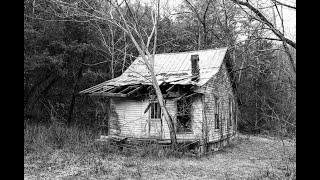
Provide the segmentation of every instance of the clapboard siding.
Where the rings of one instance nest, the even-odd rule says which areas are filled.
[[[202,105],[200,96],[195,96],[193,99],[191,111],[192,117],[191,115],[192,127],[192,133],[179,133],[175,136],[177,136],[177,139],[200,139],[202,134]],[[177,102],[169,99],[167,100],[166,101],[166,106],[168,109],[169,113],[173,118],[176,122]],[[168,126],[166,121],[163,118],[163,131],[164,133],[163,138],[166,139],[170,139],[170,134]]]
[[[117,113],[119,118],[118,120],[120,128],[120,135],[134,137],[142,138],[144,137],[148,137],[148,113],[144,113],[144,111],[148,104],[148,102],[144,100],[140,100],[140,101],[124,99],[113,98],[113,104],[115,108],[116,113]]]
[[[201,88],[205,90],[204,105],[204,112],[205,117],[204,118],[207,122],[207,126],[208,138],[209,142],[217,141],[227,136],[231,135],[234,131],[233,124],[228,125],[229,121],[229,97],[232,96],[232,90],[230,82],[228,77],[226,67],[224,62],[220,67],[219,72],[213,77],[209,80],[207,84],[206,84]],[[219,109],[220,115],[220,129],[215,129],[215,108],[218,104],[215,104],[215,100],[214,96],[218,96],[218,103],[220,103]]]
[[[194,96],[193,99],[191,114],[192,114],[192,122],[193,138],[198,139],[200,139],[202,135],[202,124],[203,120],[202,113],[202,105],[201,96]],[[188,139],[188,136],[185,137]]]

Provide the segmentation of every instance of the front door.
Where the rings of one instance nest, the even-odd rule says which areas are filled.
[[[155,102],[150,102],[149,115],[149,137],[157,138],[161,138],[162,133],[161,120],[161,109],[159,103]]]
[[[161,138],[161,119],[150,119],[149,124],[150,124],[149,135],[150,137]]]

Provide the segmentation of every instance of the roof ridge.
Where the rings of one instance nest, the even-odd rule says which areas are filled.
[[[199,52],[208,51],[217,50],[224,49],[228,49],[228,47],[219,47],[221,48],[206,49],[198,50],[188,51],[180,52],[176,52],[162,53],[156,54],[154,55],[159,55],[172,54],[176,54],[191,53]],[[137,58],[141,57],[140,54]]]

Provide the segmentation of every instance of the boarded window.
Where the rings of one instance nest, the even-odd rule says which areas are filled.
[[[161,109],[159,103],[155,102],[151,102],[150,105],[151,106],[150,109],[150,118],[153,119],[160,119],[161,117]]]
[[[215,122],[214,120],[215,124],[215,129],[219,129],[220,127],[220,121],[219,116],[220,112],[219,114],[219,108],[218,97],[216,96],[214,96],[215,106]]]
[[[191,107],[192,103],[190,99],[191,98],[185,98],[181,100],[178,100],[177,103],[177,133],[193,132],[192,131],[191,114]]]

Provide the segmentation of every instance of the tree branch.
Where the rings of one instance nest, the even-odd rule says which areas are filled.
[[[251,10],[254,14],[258,16],[261,21],[262,22],[268,26],[274,34],[278,37],[283,41],[291,46],[296,49],[296,43],[289,39],[285,37],[283,33],[282,33],[277,29],[274,26],[258,9],[252,6],[249,2],[249,1],[244,2],[239,0],[230,0],[233,2],[239,5],[245,6]]]
[[[274,2],[275,2],[275,3],[289,8],[297,10],[296,9],[296,7],[286,4],[283,3],[276,0],[270,0]]]

